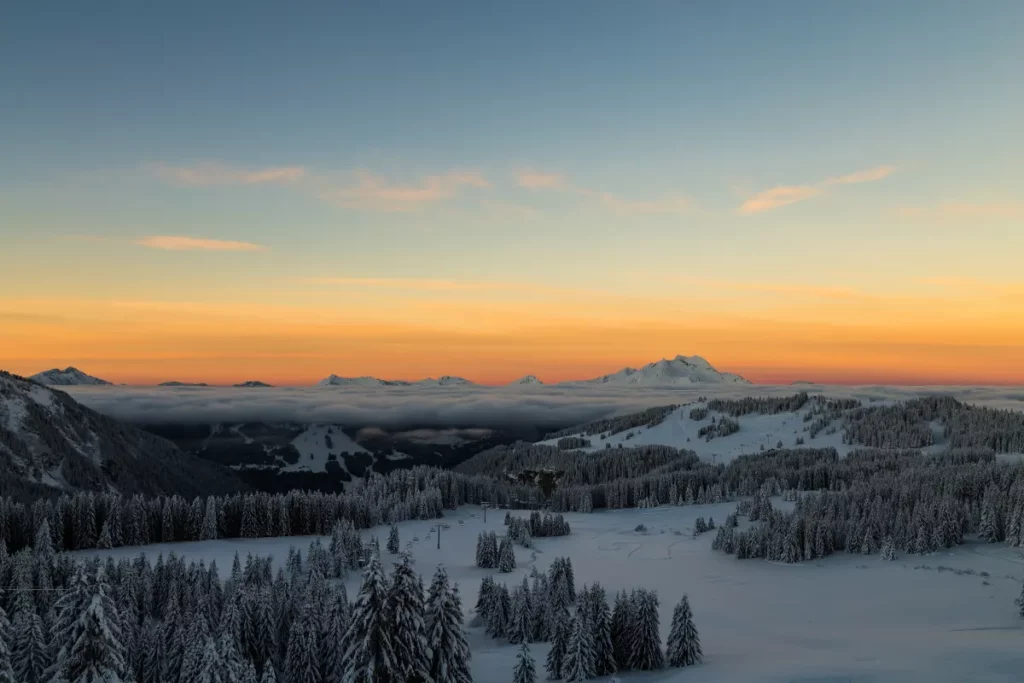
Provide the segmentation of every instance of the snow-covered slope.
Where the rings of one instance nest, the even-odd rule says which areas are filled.
[[[182,452],[173,443],[100,414],[78,403],[63,391],[54,390],[23,378],[0,371],[0,494],[35,497],[45,491],[39,485],[64,489],[117,490],[123,493],[177,493],[190,496],[238,489],[242,484],[222,467]]]
[[[615,373],[588,380],[576,382],[567,382],[563,384],[598,384],[621,385],[656,386],[705,384],[750,384],[750,382],[736,374],[719,372],[702,357],[677,355],[674,359],[663,359],[646,365],[639,369],[627,367]]]
[[[508,386],[537,385],[543,385],[544,383],[535,376],[531,374],[523,377],[508,384]]]
[[[298,462],[281,468],[281,471],[294,472],[304,471],[313,472],[326,472],[328,461],[336,461],[339,469],[347,469],[343,454],[370,453],[345,434],[339,425],[323,424],[313,424],[290,442],[300,454]]]
[[[95,377],[89,375],[73,367],[68,367],[63,370],[55,368],[30,376],[29,379],[39,383],[51,386],[96,385],[111,385],[111,382]]]
[[[825,428],[813,438],[805,430],[807,423],[802,419],[807,409],[775,414],[751,414],[733,418],[740,426],[739,431],[725,436],[717,436],[709,440],[699,435],[700,429],[727,416],[719,412],[709,410],[707,416],[700,420],[690,419],[691,410],[706,408],[706,402],[690,402],[669,413],[661,423],[649,427],[641,426],[612,434],[607,432],[593,435],[579,434],[591,444],[579,450],[595,452],[608,448],[626,448],[650,445],[661,445],[694,451],[701,458],[709,461],[727,463],[739,455],[750,454],[779,447],[780,441],[783,448],[835,448],[841,456],[857,447],[843,443],[840,420],[834,420],[835,432]],[[544,445],[557,445],[558,438],[537,442]]]

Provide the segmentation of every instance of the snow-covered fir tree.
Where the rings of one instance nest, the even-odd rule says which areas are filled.
[[[629,659],[632,646],[631,637],[631,630],[633,621],[632,604],[626,591],[620,591],[616,595],[611,621],[611,637],[615,662],[620,669],[629,666]]]
[[[521,646],[518,653],[516,665],[513,672],[512,683],[536,683],[537,677],[534,660],[531,656],[530,651],[525,641]]]
[[[421,579],[412,566],[411,555],[404,553],[392,572],[388,608],[388,615],[391,625],[391,636],[401,669],[400,679],[409,683],[421,683],[429,678],[430,653],[426,637],[424,596]]]
[[[887,561],[891,561],[895,560],[895,546],[892,538],[887,536],[882,545],[880,553],[880,559]]]
[[[1022,587],[1021,593],[1017,599],[1015,599],[1015,604],[1018,608],[1018,613],[1020,617],[1024,618],[1024,587]]]
[[[463,619],[461,601],[457,586],[449,586],[447,574],[443,567],[439,567],[432,583],[432,588],[436,593],[436,597],[429,602],[427,618],[429,625],[427,640],[431,649],[429,668],[429,680],[435,683],[471,683],[472,679],[469,669],[470,651],[462,626]]]
[[[595,583],[587,593],[587,600],[589,612],[589,619],[593,634],[595,672],[597,676],[605,676],[613,674],[617,671],[612,634],[612,614],[607,601],[606,593],[603,587]]]
[[[550,680],[559,680],[563,678],[563,666],[570,638],[571,616],[565,608],[559,608],[551,616],[550,628],[551,634],[551,646],[546,661],[546,671]]]
[[[397,525],[392,525],[390,529],[389,536],[387,543],[387,550],[392,554],[398,554],[400,547],[399,531]]]
[[[285,676],[285,683],[322,683],[321,675],[319,634],[321,626],[319,622],[317,605],[307,602],[301,607],[298,617],[292,622],[287,643],[287,652],[283,669]]]
[[[522,584],[515,589],[512,594],[512,612],[507,635],[511,644],[529,643],[532,639],[533,623],[533,609],[530,588],[526,577],[524,577]]]
[[[516,567],[515,557],[512,542],[507,539],[502,539],[498,554],[498,570],[503,573],[513,572]]]
[[[88,599],[85,609],[77,618],[69,633],[70,646],[65,650],[61,660],[57,664],[61,679],[73,683],[122,683],[128,673],[121,636],[121,621],[102,568],[97,568],[95,577],[86,582]]]
[[[573,618],[570,627],[570,633],[565,653],[561,672],[564,680],[575,683],[595,677],[596,673],[594,657],[593,632],[585,610],[579,610]]]
[[[630,637],[630,649],[627,662],[628,668],[636,670],[650,670],[663,668],[664,658],[661,646],[659,626],[658,599],[655,592],[639,588],[631,597],[632,606],[631,610]]]
[[[14,615],[11,628],[12,632],[11,642],[12,664],[15,680],[19,683],[42,683],[44,674],[50,661],[47,651],[47,640],[43,621],[38,614],[30,592],[23,591],[18,594],[14,608]]]
[[[693,617],[687,595],[684,594],[674,610],[672,624],[667,643],[666,654],[668,665],[674,667],[680,667],[689,666],[700,662],[702,658],[702,651],[697,630],[693,622]]]
[[[6,612],[3,607],[2,594],[0,592],[0,683],[15,683],[14,675],[11,660],[11,627]]]
[[[512,616],[512,605],[510,593],[506,585],[502,584],[495,584],[490,592],[486,625],[486,632],[494,638],[507,638],[510,625]]]
[[[373,554],[367,567],[359,594],[353,607],[349,627],[341,646],[344,653],[342,657],[342,683],[390,683],[400,678],[401,667],[396,647],[392,639],[392,628],[388,613],[388,582],[380,564],[379,554]]]

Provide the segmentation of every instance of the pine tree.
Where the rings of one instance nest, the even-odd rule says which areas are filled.
[[[1018,607],[1018,613],[1020,617],[1024,618],[1024,587],[1022,587],[1021,593],[1019,597],[1015,601],[1015,603]]]
[[[671,630],[667,643],[667,658],[669,666],[676,667],[683,667],[692,665],[700,662],[703,657],[698,634],[692,619],[692,614],[687,595],[684,594],[674,610]]]
[[[656,593],[646,590],[638,590],[633,598],[631,633],[630,640],[630,651],[628,661],[628,667],[637,670],[650,670],[662,668],[664,662],[661,647],[659,628],[658,601]]]
[[[198,683],[227,683],[222,676],[223,667],[220,658],[220,654],[212,637],[207,636],[202,644],[202,651],[197,662],[195,672],[191,677],[181,679]]]
[[[277,677],[272,663],[269,658],[264,663],[262,675],[261,674],[260,683],[278,683]]]
[[[2,593],[0,593],[0,683],[14,683],[14,674],[11,659],[11,630],[9,621],[6,613],[2,605]],[[0,575],[1,577],[3,568],[0,564]]]
[[[408,554],[403,554],[401,562],[396,564],[392,576],[388,608],[388,613],[392,629],[391,633],[396,652],[401,668],[401,679],[410,683],[427,681],[430,657],[426,636],[424,620],[425,614],[423,588],[419,576],[412,567],[411,558]]]
[[[536,683],[536,675],[535,664],[528,647],[526,643],[522,643],[517,658],[517,663],[513,673],[513,683]]]
[[[551,648],[546,659],[546,668],[549,680],[559,680],[563,678],[563,666],[570,636],[570,616],[564,608],[560,608],[552,614],[552,622],[550,626],[551,636]]]
[[[631,649],[630,632],[632,621],[632,605],[627,595],[623,590],[616,594],[616,598],[611,620],[611,636],[615,661],[620,669],[628,667]]]
[[[284,671],[286,675],[286,683],[321,683],[319,636],[320,625],[317,621],[316,605],[305,603],[297,619],[292,622],[288,640]]]
[[[41,683],[48,662],[46,637],[43,622],[37,613],[35,605],[28,592],[23,592],[19,596],[15,606],[11,640],[12,662],[15,678],[18,683]]]
[[[397,554],[400,548],[399,531],[397,525],[391,525],[389,536],[387,543],[387,550],[392,554]]]
[[[391,625],[388,619],[388,590],[387,581],[380,564],[379,554],[373,554],[368,565],[359,594],[353,607],[351,620],[341,646],[344,653],[342,657],[342,682],[347,683],[389,683],[400,678],[401,666],[392,637]]]
[[[887,537],[883,543],[880,554],[880,559],[887,561],[893,561],[895,558],[895,546],[892,537]]]
[[[511,541],[507,539],[502,539],[498,554],[498,570],[503,573],[508,573],[514,570],[516,567],[513,545]]]
[[[472,679],[469,669],[470,651],[462,626],[463,622],[462,608],[457,585],[449,588],[446,573],[442,581],[435,575],[436,582],[440,584],[437,590],[438,597],[428,605],[427,621],[431,625],[426,638],[432,648],[428,675],[433,683],[471,683]],[[443,568],[439,567],[438,574],[444,574]]]
[[[592,678],[596,675],[595,668],[593,642],[593,632],[585,611],[578,611],[570,624],[570,634],[562,666],[562,676],[568,682],[575,683]]]
[[[109,588],[103,570],[98,569],[94,580],[88,582],[89,600],[85,610],[79,617],[71,630],[70,644],[66,658],[58,664],[64,679],[73,683],[121,683],[128,673],[121,636],[121,625],[116,605],[109,593]]]
[[[605,590],[598,584],[594,584],[591,588],[589,595],[590,609],[590,622],[593,632],[595,669],[596,676],[606,676],[616,673],[618,667],[615,659],[611,628],[612,622],[612,616],[608,605]]]
[[[342,662],[342,654],[339,645],[343,640],[349,624],[349,606],[343,583],[339,590],[335,590],[320,643],[322,679],[326,683],[333,683],[340,681],[343,669]]]

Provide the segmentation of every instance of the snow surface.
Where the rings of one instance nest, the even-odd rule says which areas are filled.
[[[667,639],[673,608],[684,593],[688,593],[706,659],[702,665],[643,674],[618,674],[622,680],[709,683],[807,683],[1006,682],[1023,680],[1022,622],[1012,602],[1021,590],[1024,555],[1008,546],[970,542],[951,551],[924,556],[900,556],[892,563],[871,556],[841,554],[810,563],[787,565],[760,560],[741,560],[709,549],[715,532],[690,538],[696,516],[723,521],[735,504],[570,513],[571,536],[534,539],[534,550],[516,547],[516,571],[502,574],[474,567],[476,535],[485,528],[503,534],[504,511],[489,510],[485,524],[481,508],[464,507],[439,520],[400,523],[401,545],[411,551],[416,567],[428,585],[436,564],[444,564],[459,587],[468,625],[481,580],[488,573],[513,588],[535,566],[545,571],[557,556],[571,557],[578,587],[598,580],[613,598],[616,591],[640,586],[658,591],[662,644]],[[128,558],[144,551],[151,562],[171,551],[190,560],[216,561],[223,578],[229,573],[234,553],[272,555],[276,566],[284,566],[290,545],[305,551],[313,537],[207,541],[76,552]],[[478,628],[468,629],[473,679],[479,683],[504,683],[510,680],[518,647],[489,638]],[[529,645],[541,679],[549,644]],[[365,540],[377,535],[383,547],[389,529],[384,526],[362,532]],[[360,578],[354,573],[345,581],[350,599],[357,594]],[[435,525],[444,524],[438,551]],[[647,527],[645,534],[633,530],[641,523]]]
[[[696,422],[689,417],[691,409],[707,406],[705,402],[692,402],[683,405],[668,415],[663,422],[651,427],[639,427],[612,434],[587,435],[582,432],[578,435],[590,440],[591,445],[578,450],[596,452],[609,448],[660,445],[692,450],[704,460],[727,463],[739,455],[756,453],[778,447],[780,440],[785,448],[835,448],[841,457],[858,446],[843,444],[841,428],[829,436],[824,430],[813,439],[803,429],[807,426],[802,417],[808,409],[772,415],[751,414],[732,419],[740,423],[740,431],[726,436],[719,436],[708,441],[698,435],[699,428],[710,424],[712,419],[721,420],[726,414],[710,410],[707,418]],[[539,441],[538,444],[556,446],[558,438]],[[800,436],[805,440],[802,446],[795,442]],[[837,420],[832,423],[838,428],[842,420]]]
[[[506,386],[538,385],[543,385],[544,383],[535,376],[531,374],[522,377],[517,380],[511,382]]]
[[[288,472],[308,471],[313,472],[325,472],[329,454],[334,453],[337,457],[337,464],[342,469],[347,469],[345,461],[341,456],[341,452],[354,453],[365,453],[369,452],[344,433],[339,425],[327,424],[315,424],[310,426],[290,442],[300,454],[299,461],[295,464],[289,464],[279,469]],[[329,437],[331,446],[326,445]]]

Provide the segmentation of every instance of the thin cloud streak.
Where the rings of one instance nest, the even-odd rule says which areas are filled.
[[[158,177],[173,184],[187,186],[253,185],[261,184],[289,184],[303,180],[308,174],[303,166],[287,166],[256,168],[243,168],[231,166],[217,162],[202,162],[192,166],[172,166],[161,163],[149,165],[151,172]]]
[[[889,165],[884,165],[870,169],[828,178],[821,182],[813,185],[779,186],[759,192],[743,202],[736,212],[742,215],[750,215],[776,209],[821,195],[827,187],[874,182],[884,179],[896,171],[896,167]]]
[[[489,188],[491,183],[481,174],[473,171],[452,171],[442,174],[427,176],[416,184],[396,184],[384,176],[365,170],[360,170],[353,174],[356,183],[350,186],[323,191],[320,196],[325,200],[346,208],[368,209],[389,212],[404,212],[454,197],[463,188]]]
[[[521,171],[517,176],[517,184],[521,187],[533,190],[554,190],[571,193],[599,202],[609,209],[630,214],[670,214],[686,212],[691,208],[691,201],[685,197],[669,195],[649,200],[627,198],[616,194],[577,186],[569,182],[563,174],[532,171]]]
[[[932,207],[902,207],[896,210],[898,215],[909,218],[940,218],[944,219],[963,218],[987,218],[1024,219],[1024,202],[1017,202],[1013,201],[978,203],[951,201],[943,201]]]
[[[177,251],[195,250],[206,251],[225,251],[258,252],[269,251],[266,246],[250,242],[197,238],[181,236],[160,235],[162,236],[152,236],[136,240],[133,244],[155,249]]]

